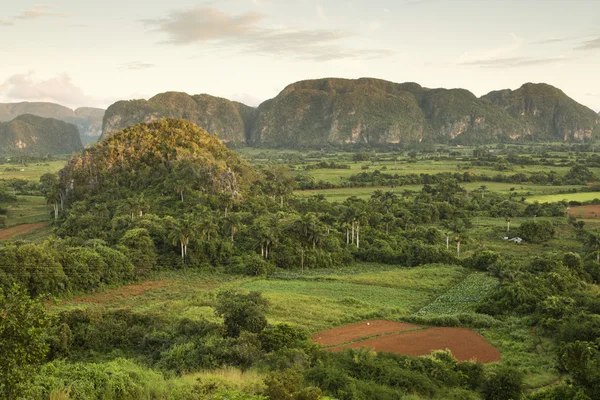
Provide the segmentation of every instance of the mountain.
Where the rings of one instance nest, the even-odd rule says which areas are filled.
[[[184,93],[162,93],[150,99],[119,102],[108,108],[103,121],[103,135],[133,124],[169,117],[186,119],[230,142],[243,143],[258,147],[305,148],[351,144],[381,144],[419,142],[474,144],[516,140],[525,141],[579,141],[588,140],[600,134],[600,119],[595,112],[571,99],[560,90],[549,85],[528,83],[516,90],[501,90],[479,97],[464,89],[425,88],[416,83],[396,83],[372,78],[350,79],[327,78],[297,82],[288,86],[274,98],[266,101],[256,109],[231,101],[206,95],[191,96]]]
[[[0,154],[10,155],[19,154],[66,154],[81,150],[83,148],[78,129],[75,125],[51,118],[44,118],[29,114],[24,114],[8,122],[0,122]]]
[[[0,121],[9,121],[23,114],[30,114],[45,118],[52,118],[76,125],[80,133],[83,144],[95,142],[102,133],[102,121],[105,110],[96,108],[79,108],[74,110],[55,103],[39,102],[22,102],[20,103],[0,103]]]
[[[506,110],[512,116],[527,127],[527,132],[538,138],[550,140],[579,141],[591,138],[595,132],[600,133],[598,115],[592,110],[576,102],[559,89],[546,84],[536,84],[528,83],[516,90],[508,90],[494,91],[482,97]]]
[[[155,96],[148,100],[140,100],[120,101],[110,106],[106,111],[103,122],[103,137],[113,132],[135,124],[154,121],[163,118],[179,118],[191,121],[226,142],[245,143],[256,116],[256,110],[243,104],[225,99],[204,94],[190,96],[186,93],[174,92],[167,92]]]

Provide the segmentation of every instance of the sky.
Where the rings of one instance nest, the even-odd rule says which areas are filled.
[[[558,87],[579,102],[600,112],[600,0],[226,0],[206,1],[180,0],[56,0],[19,1],[3,0],[0,13],[0,102],[52,101],[74,108],[82,106],[106,107],[118,100],[146,98],[165,91],[180,91],[192,94],[206,93],[239,101],[254,106],[276,95],[288,85],[299,80],[332,77],[352,78],[371,77],[398,82],[416,82],[426,87],[465,88],[480,96],[496,89],[516,89],[526,82],[544,82]]]

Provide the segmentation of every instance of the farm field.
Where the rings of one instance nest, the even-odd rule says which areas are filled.
[[[270,303],[267,318],[270,323],[287,323],[304,328],[317,338],[321,332],[331,329],[335,332],[348,330],[348,326],[363,326],[366,321],[390,321],[373,325],[373,330],[363,334],[361,330],[342,339],[353,343],[359,339],[388,334],[415,327],[419,330],[428,325],[401,322],[425,309],[432,322],[437,317],[445,318],[456,313],[471,313],[476,302],[475,295],[484,295],[494,280],[477,273],[473,274],[462,267],[447,265],[429,265],[412,268],[402,268],[366,263],[349,265],[348,270],[294,272],[269,279],[257,279],[201,273],[190,271],[160,273],[150,280],[113,289],[106,289],[94,294],[66,298],[50,307],[55,312],[77,309],[104,310],[126,309],[139,314],[160,315],[174,321],[189,319],[195,321],[205,320],[220,322],[214,313],[216,294],[223,290],[236,289],[244,291],[260,290]],[[499,324],[479,331],[491,347],[496,349],[504,358],[516,360],[527,359],[533,371],[526,381],[531,387],[547,384],[556,379],[556,373],[549,373],[553,361],[548,354],[531,350],[536,337],[516,337],[517,343],[503,331],[516,328],[521,322],[513,321],[509,328]],[[432,328],[433,339],[415,338],[422,343],[419,353],[425,354],[424,348],[430,340],[439,341],[441,350],[450,343],[442,340],[446,331]],[[439,298],[452,298],[450,309],[438,307]],[[389,346],[401,348],[399,344],[388,344],[386,339],[380,347],[378,342],[375,347],[388,352]],[[469,339],[483,340],[480,335],[469,329]]]
[[[46,222],[50,220],[50,209],[47,205],[44,197],[38,196],[17,196],[17,202],[11,203],[5,203],[4,205],[8,210],[6,223],[8,227],[25,224],[33,224],[42,222]]]
[[[541,195],[529,197],[525,200],[530,203],[532,202],[549,203],[559,202],[564,200],[569,201],[585,202],[594,200],[595,199],[600,199],[600,192],[583,192],[579,193],[556,194],[552,195]]]
[[[44,162],[33,162],[26,165],[16,164],[0,164],[0,179],[11,179],[16,178],[16,179],[39,180],[39,177],[46,173],[55,173],[64,167],[67,158]]]

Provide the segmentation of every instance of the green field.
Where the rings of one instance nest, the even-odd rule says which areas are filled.
[[[46,173],[56,173],[65,166],[66,160],[56,160],[52,161],[31,163],[26,165],[16,164],[0,164],[0,179],[10,179],[14,178],[32,180],[39,180],[39,177]]]
[[[43,197],[37,196],[18,196],[18,202],[5,204],[8,209],[7,218],[7,227],[18,225],[49,221],[50,219],[50,208],[46,205],[46,201]]]
[[[564,200],[567,201],[573,201],[584,202],[591,201],[595,199],[600,199],[600,192],[583,192],[581,193],[569,193],[565,194],[543,195],[528,197],[526,202],[530,202],[550,203],[559,202]]]

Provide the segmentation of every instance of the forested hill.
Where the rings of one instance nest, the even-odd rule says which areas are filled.
[[[80,151],[83,146],[76,126],[56,119],[40,117],[28,114],[24,114],[8,122],[0,122],[0,154],[12,155],[21,154],[69,154],[76,151]]]
[[[301,148],[316,148],[329,145],[362,144],[372,145],[417,142],[476,144],[515,140],[528,141],[585,141],[600,133],[600,117],[592,110],[576,102],[560,90],[549,85],[527,83],[517,90],[505,90],[495,91],[479,98],[469,91],[462,89],[429,89],[414,83],[396,83],[370,78],[363,78],[355,80],[328,78],[296,82],[286,87],[278,96],[263,103],[256,109],[231,101],[206,95],[191,96],[184,93],[162,93],[149,100],[121,101],[108,108],[103,123],[103,135],[128,126],[165,117],[183,118],[191,121],[226,141],[249,144],[258,147]]]
[[[0,103],[0,121],[10,121],[21,115],[30,114],[45,118],[52,118],[73,124],[77,127],[80,133],[82,142],[85,144],[95,142],[101,134],[102,130],[102,121],[105,110],[97,108],[84,107],[73,110],[58,104],[46,102],[21,102],[19,103]]]
[[[225,142],[245,143],[249,132],[254,123],[256,113],[255,109],[240,103],[204,94],[191,96],[185,93],[175,92],[167,92],[155,96],[148,100],[140,100],[120,101],[112,105],[107,110],[103,122],[103,136],[118,130],[140,123],[152,122],[161,118],[179,118],[188,120],[218,137]]]

